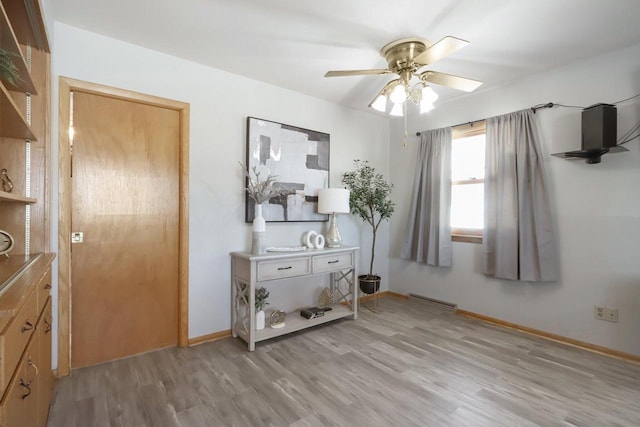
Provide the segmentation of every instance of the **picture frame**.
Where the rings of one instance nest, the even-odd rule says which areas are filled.
[[[273,198],[263,205],[262,214],[266,222],[311,222],[328,221],[328,215],[317,213],[318,191],[329,187],[330,134],[254,117],[247,117],[246,144],[246,165],[253,175],[254,166],[263,178],[271,174],[275,176],[277,183],[291,190],[290,194]],[[252,222],[255,214],[255,203],[245,191],[245,222]],[[245,178],[245,189],[248,182]]]

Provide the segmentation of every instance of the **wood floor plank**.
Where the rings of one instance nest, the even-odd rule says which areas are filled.
[[[456,315],[448,308],[419,299],[383,298],[373,311],[363,310],[358,321],[342,320],[258,344],[255,352],[248,352],[242,340],[230,338],[190,348],[170,348],[75,371],[57,382],[48,427],[117,427],[284,426],[305,427],[328,426],[492,426],[640,426],[640,365],[612,358]]]

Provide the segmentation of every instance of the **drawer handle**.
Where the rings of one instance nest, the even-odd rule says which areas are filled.
[[[331,264],[335,264],[339,262],[339,260],[335,260],[333,261],[329,261],[326,263]]]
[[[28,366],[29,366],[33,367],[35,371],[34,375],[31,379],[31,380],[27,382],[27,385],[29,385],[35,380],[38,375],[38,368],[32,360],[31,357],[29,357],[28,362]]]
[[[30,388],[30,383],[25,383],[23,379],[21,377],[19,385],[25,388],[26,388],[26,394],[24,394],[22,395],[22,399],[26,399],[31,393],[32,392]]]
[[[51,324],[48,320],[44,319],[45,327],[45,334],[49,333],[52,329],[52,325]]]
[[[287,266],[289,267],[278,267],[277,270],[280,271],[284,270],[288,270],[292,268],[292,266]]]
[[[23,333],[25,332],[33,329],[33,324],[32,324],[27,320],[26,319],[25,325],[22,327],[21,332]]]
[[[47,290],[51,289],[51,285],[49,284],[45,284],[44,289]]]

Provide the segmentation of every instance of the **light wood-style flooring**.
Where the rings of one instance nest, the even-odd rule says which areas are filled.
[[[259,344],[251,354],[242,340],[230,338],[186,349],[171,348],[75,371],[57,382],[48,427],[168,426],[493,426],[640,426],[640,366],[627,362],[458,316],[446,308],[418,299],[403,300],[387,296],[381,300],[377,312],[362,310],[359,321],[343,320]]]

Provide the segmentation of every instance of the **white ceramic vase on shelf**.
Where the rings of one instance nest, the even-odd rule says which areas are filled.
[[[256,323],[255,321],[256,326],[256,330],[263,330],[265,327],[265,312],[262,310],[256,312]]]
[[[252,254],[256,255],[265,254],[266,252],[266,244],[265,240],[266,228],[266,223],[262,215],[262,204],[255,204],[255,214],[253,222],[252,245]]]

